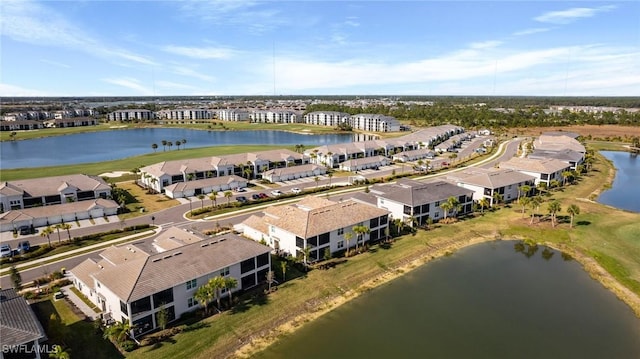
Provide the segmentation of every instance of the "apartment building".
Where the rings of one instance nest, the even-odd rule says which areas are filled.
[[[315,111],[304,115],[304,123],[314,125],[336,127],[344,123],[349,123],[350,114],[342,112],[332,111]]]

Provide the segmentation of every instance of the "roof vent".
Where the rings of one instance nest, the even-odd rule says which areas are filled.
[[[182,254],[182,252],[177,252],[172,255],[175,256]]]
[[[209,243],[205,243],[201,245],[201,247],[205,247],[209,246]]]
[[[151,261],[153,262],[157,262],[162,260],[162,258],[156,258]]]

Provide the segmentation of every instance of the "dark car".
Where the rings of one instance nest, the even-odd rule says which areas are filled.
[[[246,197],[242,196],[238,196],[236,199],[238,202],[243,203],[247,203],[248,201]]]
[[[252,194],[252,198],[253,200],[257,200],[261,199],[261,198],[259,194],[254,194],[256,193]]]
[[[33,234],[33,232],[30,226],[22,226],[18,228],[20,235],[28,235]]]
[[[19,243],[16,249],[18,252],[22,254],[30,251],[30,243],[27,241],[23,241]]]
[[[267,197],[269,196],[264,193],[260,193],[258,194],[260,198],[269,198]]]

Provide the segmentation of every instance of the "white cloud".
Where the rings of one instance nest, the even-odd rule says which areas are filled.
[[[597,13],[610,11],[617,7],[609,5],[595,8],[587,8],[583,7],[579,8],[573,8],[565,10],[548,12],[534,18],[535,21],[546,23],[561,24],[567,24],[581,18],[586,18],[595,16]]]
[[[206,81],[211,82],[215,80],[215,77],[199,72],[198,72],[191,68],[186,66],[179,65],[173,67],[173,71],[172,72],[178,75],[186,76],[195,78]]]
[[[50,94],[45,93],[39,90],[31,89],[26,88],[8,84],[0,83],[0,96],[15,97],[19,97],[42,96],[49,96]]]
[[[58,67],[65,68],[70,68],[72,67],[68,65],[60,62],[44,59],[40,59],[40,63],[41,62]]]
[[[160,80],[155,82],[156,87],[173,90],[197,90],[197,87],[190,85],[168,81]]]
[[[20,1],[2,1],[2,8],[3,14],[0,18],[0,25],[3,35],[18,41],[39,45],[63,47],[85,52],[91,55],[109,59],[117,58],[146,65],[152,65],[156,63],[143,56],[112,46],[107,45],[87,34],[84,30],[74,25],[53,9],[28,0]]]
[[[175,54],[193,58],[202,59],[225,59],[230,58],[236,55],[236,51],[231,49],[219,47],[188,47],[171,45],[167,45],[162,48],[164,51]]]
[[[529,35],[533,34],[546,32],[550,30],[550,28],[529,28],[531,29],[527,29],[515,32],[511,35],[516,36],[520,36]]]
[[[178,3],[180,12],[184,17],[191,18],[195,17],[210,24],[226,26],[228,25],[239,26],[251,32],[259,34],[276,28],[286,24],[288,20],[280,14],[279,10],[264,8],[274,3],[267,1],[237,0],[185,0]]]
[[[470,48],[473,49],[486,49],[493,48],[497,47],[503,43],[502,41],[492,40],[488,40],[490,41],[477,42],[470,44]]]
[[[146,86],[141,83],[136,79],[132,78],[106,78],[101,80],[102,81],[136,91],[139,95],[153,95],[153,91],[149,87],[151,86]]]

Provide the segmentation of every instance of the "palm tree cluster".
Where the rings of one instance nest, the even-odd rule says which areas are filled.
[[[205,315],[208,314],[208,304],[216,298],[218,311],[220,312],[222,291],[227,289],[229,292],[229,306],[231,306],[233,302],[232,297],[231,290],[237,287],[238,281],[232,277],[217,276],[212,278],[206,283],[198,288],[194,296],[197,301],[205,308]]]

